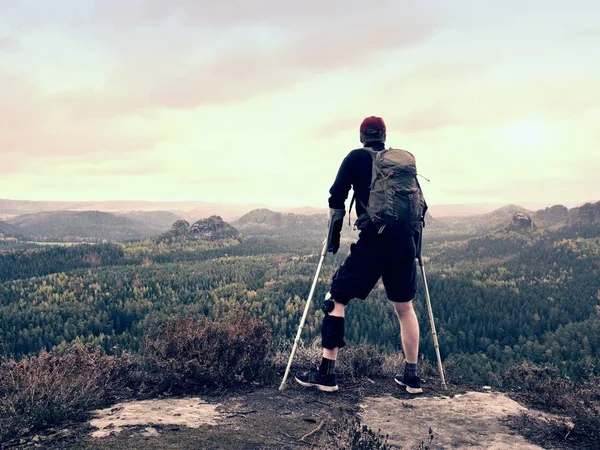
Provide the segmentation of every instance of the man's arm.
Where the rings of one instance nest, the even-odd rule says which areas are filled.
[[[335,254],[339,249],[340,243],[341,231],[345,214],[345,203],[352,185],[352,172],[350,154],[342,162],[337,174],[335,181],[330,189],[329,206],[329,221],[328,226],[329,230],[327,244],[327,251]]]
[[[328,202],[331,209],[345,210],[345,202],[348,197],[349,192],[352,186],[352,161],[350,153],[349,155],[345,157],[341,164],[334,182],[329,191],[330,195]]]

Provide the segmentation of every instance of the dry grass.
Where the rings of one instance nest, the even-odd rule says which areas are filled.
[[[336,366],[336,374],[353,381],[364,377],[373,378],[392,378],[403,370],[406,361],[402,352],[384,354],[376,346],[365,344],[356,346],[349,345],[340,350]],[[292,370],[304,370],[313,368],[319,365],[322,357],[321,339],[317,338],[310,342],[300,341],[294,357]],[[273,364],[280,373],[284,371],[290,355],[293,342],[287,341],[278,345],[272,357]],[[420,373],[423,378],[439,378],[437,367],[432,366],[427,360],[423,359],[419,363]]]
[[[340,351],[338,359],[336,363],[336,373],[346,378],[353,379],[363,377],[381,376],[386,357],[380,354],[376,347],[369,345],[363,344],[359,346],[349,346],[345,347]],[[311,342],[306,342],[300,341],[294,357],[293,369],[310,369],[319,365],[321,361],[322,355],[321,338],[318,338]],[[292,342],[287,342],[276,349],[272,358],[274,366],[280,371],[284,371],[291,353]]]
[[[390,450],[391,446],[387,442],[389,436],[384,436],[379,433],[380,430],[376,433],[365,425],[361,425],[359,419],[353,416],[344,415],[340,420],[330,420],[326,426],[326,432],[321,434],[320,437],[314,445],[317,448],[325,450]]]
[[[206,388],[231,386],[239,381],[252,381],[270,376],[273,367],[268,358],[271,341],[271,330],[261,321],[237,313],[214,322],[175,319],[167,323],[158,336],[146,339],[146,349],[139,360],[125,353],[120,357],[104,355],[100,349],[77,344],[68,347],[59,353],[42,352],[37,356],[25,358],[19,361],[7,360],[0,365],[0,443],[64,422],[86,419],[91,410],[108,405],[116,401],[137,396],[168,393],[189,394]]]
[[[130,395],[136,382],[137,363],[127,354],[120,357],[102,355],[99,349],[93,349],[80,344],[76,344],[66,349],[62,354],[54,354],[42,351],[39,356],[25,358],[20,361],[8,360],[0,364],[0,440],[58,424],[68,420],[78,420],[86,416],[87,412],[118,398]]]
[[[146,378],[146,389],[157,394],[190,394],[212,387],[222,388],[231,386],[238,382],[259,380],[269,375],[273,364],[266,358],[270,354],[271,342],[271,329],[262,321],[237,313],[233,313],[217,321],[211,322],[204,320],[196,321],[189,318],[178,318],[167,322],[158,337],[146,339],[142,359],[142,365]]]
[[[141,354],[135,358],[125,353],[121,357],[104,355],[100,349],[77,344],[68,347],[59,353],[42,352],[39,356],[25,358],[20,361],[8,360],[0,364],[0,440],[14,439],[32,432],[67,422],[85,419],[91,410],[108,405],[117,400],[143,396],[196,394],[220,388],[239,387],[242,383],[279,381],[279,375],[285,369],[291,349],[291,341],[284,346],[274,346],[270,329],[263,321],[253,318],[237,309],[213,321],[176,318],[165,323],[163,327],[145,338],[145,345]],[[400,371],[404,363],[402,354],[383,355],[372,345],[347,346],[340,353],[336,372],[347,379],[391,377]],[[320,361],[322,352],[319,338],[312,342],[300,344],[294,359],[294,369],[315,367]],[[356,424],[350,424],[343,442],[353,442],[353,449],[386,447],[361,447],[365,439],[379,438]],[[421,365],[422,374],[432,373],[431,367],[424,360]]]
[[[525,364],[507,370],[503,380],[503,386],[508,389],[520,400],[529,406],[546,411],[557,413],[566,418],[553,420],[549,419],[540,420],[526,415],[515,420],[515,425],[530,439],[536,442],[561,448],[594,449],[600,448],[600,384],[597,379],[592,378],[586,382],[576,383],[569,378],[560,376],[557,370],[549,367],[538,367]]]

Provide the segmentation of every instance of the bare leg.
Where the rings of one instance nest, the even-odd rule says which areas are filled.
[[[334,300],[335,306],[333,310],[329,315],[339,317],[345,317],[345,305],[339,303]],[[329,349],[323,348],[323,357],[332,360],[336,360],[337,358],[339,348],[337,347],[333,349]]]
[[[400,323],[401,333],[401,340],[404,353],[407,363],[417,363],[419,346],[419,327],[412,300],[408,302],[399,303],[395,302],[393,303],[395,311]]]

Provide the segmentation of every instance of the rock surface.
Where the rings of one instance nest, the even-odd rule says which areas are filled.
[[[359,404],[363,410],[361,415],[362,423],[375,430],[381,429],[381,433],[389,436],[389,444],[398,449],[417,449],[422,441],[427,444],[429,427],[434,430],[433,448],[456,449],[474,449],[511,450],[516,448],[526,450],[537,450],[543,448],[527,442],[524,438],[512,432],[502,420],[510,416],[518,415],[529,410],[500,393],[469,392],[464,395],[457,395],[453,397],[423,397],[408,401],[392,397],[367,397]]]
[[[424,396],[412,397],[392,385],[390,390],[383,393],[378,385],[351,387],[334,395],[298,388],[292,381],[283,393],[274,389],[258,390],[220,401],[191,398],[125,402],[94,413],[96,417],[89,423],[93,427],[85,439],[78,444],[81,449],[103,449],[124,448],[139,449],[188,448],[192,445],[204,448],[236,449],[241,448],[278,448],[301,449],[311,445],[318,447],[329,439],[334,439],[340,422],[349,417],[358,416],[363,424],[382,435],[388,435],[388,443],[394,449],[417,449],[423,443],[428,446],[428,429],[432,429],[434,437],[430,449],[481,449],[504,450],[512,449],[537,450],[542,448],[529,442],[508,427],[507,421],[510,416],[518,416],[524,412],[536,416],[547,416],[528,409],[501,393],[493,392],[469,392],[448,396],[438,393]]]
[[[92,433],[92,437],[105,437],[115,433],[120,433],[126,426],[151,425],[179,425],[191,428],[197,428],[203,425],[218,425],[220,414],[216,411],[220,404],[211,404],[203,401],[199,398],[178,399],[134,401],[117,404],[112,407],[94,412],[95,417],[89,424],[98,429]],[[158,436],[158,431],[152,427],[145,427],[146,436]]]

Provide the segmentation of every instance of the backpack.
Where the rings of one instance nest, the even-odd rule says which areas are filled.
[[[380,234],[386,229],[392,232],[399,232],[414,229],[420,230],[424,225],[424,219],[427,207],[422,190],[417,179],[416,159],[409,151],[392,148],[376,151],[365,146],[364,150],[368,151],[373,159],[371,184],[368,205],[361,204],[367,211],[356,220],[356,228],[361,229],[367,226],[369,221],[373,223]],[[354,196],[350,206],[352,210]]]

